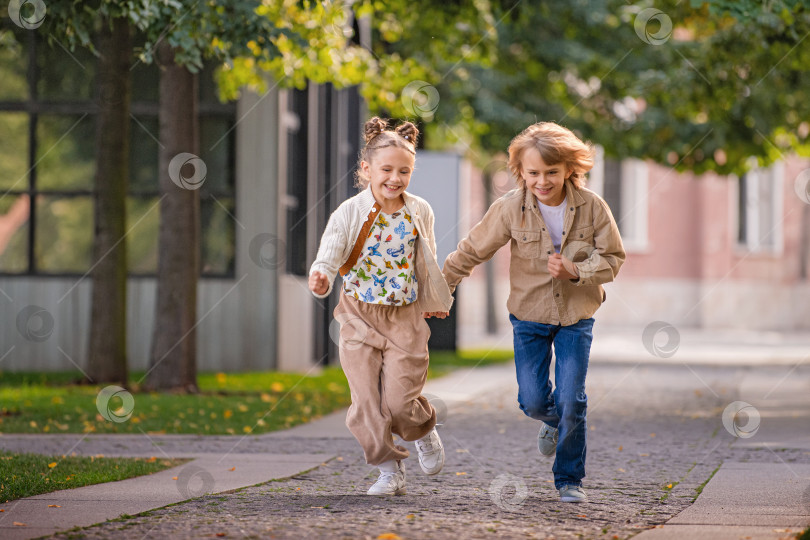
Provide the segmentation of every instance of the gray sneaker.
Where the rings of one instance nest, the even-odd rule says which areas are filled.
[[[580,486],[570,485],[563,485],[559,490],[561,502],[574,503],[587,502],[587,496],[584,491]]]
[[[541,454],[545,456],[552,456],[555,454],[558,441],[558,429],[551,427],[541,421],[542,425],[538,435],[538,449]]]

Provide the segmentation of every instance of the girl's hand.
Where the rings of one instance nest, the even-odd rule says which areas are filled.
[[[316,294],[321,295],[325,294],[328,289],[328,281],[327,276],[320,272],[316,271],[309,275],[308,283],[309,289]]]
[[[443,319],[447,317],[449,314],[449,312],[423,312],[423,316],[424,318],[428,318],[435,317]]]
[[[550,256],[548,264],[548,272],[554,277],[558,279],[571,279],[575,280],[579,278],[578,271],[574,263],[564,256],[559,253],[555,253]]]

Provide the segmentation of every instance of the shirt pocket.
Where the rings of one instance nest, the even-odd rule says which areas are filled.
[[[516,244],[520,256],[526,258],[537,258],[541,256],[542,251],[542,237],[540,231],[514,230],[511,233],[512,237]]]
[[[594,226],[586,226],[572,231],[568,238],[569,241],[577,241],[584,242],[592,244],[593,242],[594,230]]]

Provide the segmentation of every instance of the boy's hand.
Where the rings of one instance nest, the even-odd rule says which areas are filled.
[[[554,253],[549,257],[548,268],[550,274],[557,279],[573,279],[575,280],[579,278],[578,271],[575,265],[567,258],[559,253]]]
[[[309,289],[316,294],[321,295],[325,294],[328,289],[328,281],[327,276],[320,272],[316,271],[309,275],[308,283]]]
[[[424,318],[428,318],[435,317],[443,319],[447,317],[449,314],[449,312],[423,312],[423,316]]]

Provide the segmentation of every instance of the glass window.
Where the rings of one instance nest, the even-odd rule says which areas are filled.
[[[158,236],[160,212],[159,197],[129,197],[127,203],[127,248],[129,271],[135,274],[153,274],[157,272],[158,254]]]
[[[133,116],[130,125],[130,179],[129,191],[134,194],[139,193],[153,194],[159,192],[159,182],[158,167],[160,146],[157,139],[159,128],[157,117],[137,117]]]
[[[56,190],[60,191],[79,190],[92,190],[95,170],[95,118],[88,114],[79,116],[53,115],[41,115],[37,121],[36,156],[36,189],[41,190]]]
[[[221,195],[234,195],[233,177],[234,164],[233,166],[234,149],[232,148],[233,138],[225,135],[233,133],[233,120],[228,117],[201,117],[200,122],[200,156],[206,164],[207,175],[202,189],[208,192]]]
[[[91,266],[94,219],[92,198],[88,196],[65,197],[40,195],[36,197],[35,260],[35,270],[44,273],[85,273]]]
[[[22,45],[21,40],[26,38],[25,34],[21,31],[0,30],[0,82],[0,101],[22,101],[28,99],[28,86],[27,75],[28,57],[26,49]]]
[[[234,208],[234,200],[211,196],[201,200],[200,210],[201,218],[201,236],[202,240],[201,259],[201,271],[203,275],[221,275],[232,274],[234,270],[234,244],[233,239],[235,235]]]
[[[28,268],[28,240],[30,204],[28,195],[6,195],[0,198],[0,272],[7,273],[25,273]]]
[[[93,96],[93,84],[95,77],[95,68],[97,61],[93,54],[83,48],[77,47],[75,51],[70,51],[58,36],[50,36],[55,40],[52,47],[43,38],[39,38],[36,47],[36,59],[38,71],[38,76],[36,84],[38,98],[47,101],[62,101],[92,100]]]
[[[739,179],[738,200],[737,199],[738,215],[737,240],[738,245],[752,251],[763,251],[778,252],[781,248],[782,222],[782,188],[784,168],[780,162],[768,168],[756,168],[751,170]]]
[[[29,151],[29,117],[27,113],[17,112],[2,112],[0,116],[0,193],[4,193],[9,190],[24,191],[28,189]]]
[[[92,266],[94,220],[93,195],[96,166],[96,113],[94,104],[97,59],[85,50],[68,51],[57,42],[50,46],[43,37],[1,24],[0,37],[0,196],[0,232],[0,274],[83,274]],[[201,188],[201,270],[207,275],[233,275],[235,255],[235,105],[219,103],[212,75],[215,66],[207,66],[200,79],[200,154],[208,169],[206,184]],[[158,112],[159,72],[157,66],[144,64],[132,58],[132,111],[130,125],[130,168],[126,242],[130,272],[147,276],[156,272],[158,255],[160,153]]]

